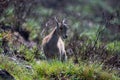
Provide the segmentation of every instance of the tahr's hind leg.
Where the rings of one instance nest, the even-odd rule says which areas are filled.
[[[62,53],[61,60],[62,62],[67,61],[67,58],[66,51],[63,55]]]

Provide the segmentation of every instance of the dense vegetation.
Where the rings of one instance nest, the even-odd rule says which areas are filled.
[[[5,70],[13,76],[15,80],[120,80],[120,8],[120,0],[0,0],[0,70]],[[57,17],[59,21],[65,18],[66,22],[69,26],[69,32],[68,30],[69,37],[65,40],[65,44],[68,57],[68,61],[63,62],[56,60],[47,61],[43,52],[41,48],[41,42],[44,36],[45,37],[56,25],[53,17]],[[0,80],[4,80],[3,77],[0,72]],[[5,80],[11,80],[6,78]]]

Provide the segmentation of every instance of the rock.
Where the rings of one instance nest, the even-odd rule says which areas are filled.
[[[15,80],[13,76],[5,70],[1,70],[0,68],[0,80]]]

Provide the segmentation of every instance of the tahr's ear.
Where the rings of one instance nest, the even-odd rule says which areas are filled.
[[[59,27],[59,23],[56,17],[54,17],[55,20],[57,24],[57,29]]]

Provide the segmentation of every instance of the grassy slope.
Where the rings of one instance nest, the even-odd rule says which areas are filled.
[[[0,67],[1,69],[5,69],[6,70],[16,78],[16,80],[43,80],[58,79],[60,80],[64,78],[64,79],[77,80],[81,80],[79,79],[86,80],[97,80],[95,79],[100,80],[119,80],[120,78],[119,79],[116,75],[115,77],[115,72],[111,71],[112,72],[104,71],[102,69],[102,65],[101,65],[97,63],[95,64],[96,63],[91,64],[87,64],[83,62],[79,62],[79,64],[72,64],[74,63],[70,60],[67,62],[62,63],[62,62],[55,60],[47,62],[48,61],[38,61],[26,62],[29,63],[27,64],[32,66],[32,69],[29,69],[25,68],[25,65],[23,61],[22,63],[24,64],[21,64],[21,65],[14,62],[15,61],[9,60],[9,58],[8,57],[4,57],[0,55],[0,65],[1,63]]]
[[[60,79],[64,78],[74,80],[95,80],[93,79],[102,80],[119,80],[120,78],[114,75],[117,73],[113,71],[102,70],[102,65],[98,64],[99,63],[88,64],[85,62],[80,61],[79,64],[74,64],[71,60],[67,62],[63,63],[60,62],[55,60],[51,62],[43,61],[35,61],[34,58],[34,50],[24,49],[23,47],[18,50],[22,53],[24,53],[25,58],[26,58],[30,61],[26,62],[27,64],[32,66],[32,69],[29,69],[25,68],[25,62],[23,62],[19,64],[14,61],[10,60],[9,59],[7,56],[4,56],[4,57],[0,55],[0,67],[1,69],[5,69],[17,79],[15,80],[43,80],[55,79]],[[89,36],[93,39],[94,39],[95,30],[90,32],[90,29],[89,29],[85,32],[84,30],[91,26],[89,26],[87,20],[83,20],[79,21],[79,19],[75,18],[74,14],[80,14],[80,18],[89,17],[93,17],[93,13],[95,13],[95,12],[91,10],[91,5],[94,5],[93,4],[89,5],[83,5],[85,6],[77,5],[71,5],[65,6],[65,11],[67,11],[71,13],[69,15],[64,12],[62,13],[61,14],[58,9],[58,14],[59,12],[60,14],[60,16],[64,16],[65,13],[70,21],[70,28],[74,30],[74,29],[81,30],[77,32],[82,32]],[[34,9],[37,11],[35,13],[39,14],[42,16],[37,18],[39,18],[38,21],[33,18],[28,18],[27,22],[22,25],[26,28],[31,32],[30,35],[30,39],[35,39],[36,37],[40,37],[37,33],[41,32],[40,31],[38,26],[42,26],[41,25],[46,18],[49,17],[54,14],[57,14],[55,9],[55,11],[51,8],[46,8],[42,6],[41,5],[38,9]],[[5,23],[7,24],[11,24],[13,23],[11,19],[14,14],[13,13],[13,9],[9,8],[11,9],[7,9],[5,15],[7,15],[7,18],[2,18]],[[117,49],[113,42],[106,46],[108,46],[108,49],[115,49],[120,50],[118,45]],[[96,27],[97,25],[97,24],[90,22],[92,23],[92,28],[93,26]],[[96,18],[93,20],[98,21],[100,20]],[[71,12],[75,12],[72,15]]]

